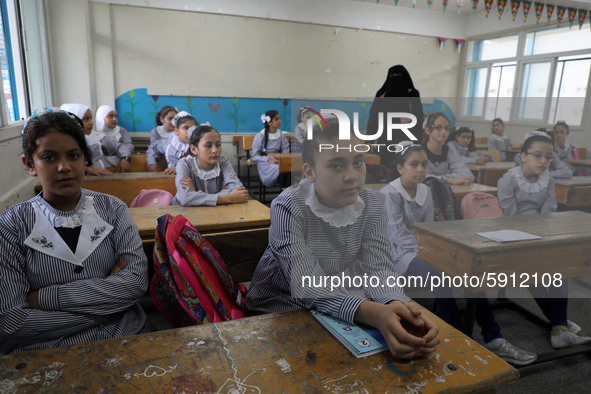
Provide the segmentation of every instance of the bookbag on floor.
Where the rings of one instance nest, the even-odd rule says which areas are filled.
[[[163,215],[158,220],[158,226],[155,237],[154,258],[155,273],[151,283],[151,296],[157,308],[173,327],[177,327],[236,319],[248,316],[244,304],[246,293],[244,285],[235,283],[229,274],[219,254],[183,216]]]

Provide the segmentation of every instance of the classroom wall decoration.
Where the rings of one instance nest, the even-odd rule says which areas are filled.
[[[587,15],[587,10],[583,10],[579,9],[578,11],[579,29],[579,31],[582,27],[586,19]]]
[[[507,0],[497,0],[497,4],[499,19],[500,20],[504,11],[505,7],[507,3]]]
[[[539,23],[544,7],[544,3],[535,2],[535,8],[536,18],[536,22]]]
[[[521,0],[511,0],[511,6],[512,20],[515,21],[521,2]]]
[[[492,6],[493,0],[484,0],[485,10],[485,14],[488,19],[488,17]]]
[[[532,2],[531,0],[522,0],[523,8],[524,24],[527,20],[529,13]]]
[[[564,15],[566,10],[566,7],[561,6],[557,6],[557,14],[558,26],[560,26],[563,20]]]
[[[127,92],[119,96],[115,101],[115,105],[119,119],[119,125],[131,132],[149,132],[156,126],[155,117],[160,108],[166,105],[174,106],[180,111],[186,111],[192,114],[200,124],[208,122],[221,133],[255,133],[264,128],[259,116],[268,110],[274,109],[279,112],[282,122],[281,130],[291,132],[295,129],[297,116],[300,109],[305,106],[318,110],[331,108],[343,110],[353,122],[354,113],[358,113],[358,122],[360,129],[365,129],[369,117],[369,113],[373,99],[337,100],[270,98],[226,97],[174,96],[150,95],[145,88],[139,88]],[[455,115],[449,106],[444,101],[437,99],[423,99],[423,111],[427,114],[435,112],[442,112],[447,115],[451,122],[455,125]]]

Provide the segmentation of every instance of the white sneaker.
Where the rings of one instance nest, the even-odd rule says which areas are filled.
[[[576,335],[580,333],[582,330],[582,328],[580,326],[573,322],[569,320],[567,320],[567,327],[568,331],[569,331]]]
[[[516,347],[503,338],[496,338],[483,346],[502,359],[513,364],[520,365],[528,365],[535,361],[538,358],[536,354]]]
[[[563,348],[580,345],[586,343],[591,342],[591,338],[584,336],[579,336],[573,333],[568,329],[564,329],[559,332],[551,334],[551,346],[556,349]]]

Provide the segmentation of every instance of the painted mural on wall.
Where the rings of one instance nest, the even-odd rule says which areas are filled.
[[[317,110],[331,108],[339,109],[346,112],[352,122],[355,111],[359,114],[359,129],[364,129],[368,119],[372,101],[359,99],[353,101],[337,100],[270,99],[264,98],[230,97],[205,97],[191,96],[149,95],[146,88],[138,88],[124,93],[115,100],[115,104],[119,119],[119,124],[131,132],[148,132],[156,126],[155,117],[160,108],[166,105],[174,106],[180,111],[186,111],[192,114],[200,124],[208,122],[219,131],[223,133],[252,133],[259,132],[263,127],[260,118],[261,114],[272,109],[278,111],[282,120],[281,130],[293,132],[297,123],[296,117],[301,107],[308,106]],[[434,112],[444,112],[454,124],[455,117],[449,106],[444,102],[435,98],[432,103],[423,103],[423,109],[426,114]]]

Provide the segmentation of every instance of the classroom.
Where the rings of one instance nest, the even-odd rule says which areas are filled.
[[[108,341],[109,346],[88,345],[90,338],[61,348],[0,355],[0,378],[12,392],[41,389],[40,381],[58,391],[77,385],[78,391],[201,391],[205,392],[420,391],[576,392],[589,390],[587,374],[591,342],[555,350],[551,345],[548,320],[527,290],[501,291],[500,279],[553,281],[557,268],[568,281],[568,331],[573,323],[582,339],[591,334],[589,279],[591,192],[591,136],[591,3],[587,0],[457,0],[246,0],[2,0],[0,54],[3,81],[0,101],[1,213],[36,197],[43,188],[43,177],[23,165],[23,134],[28,121],[37,110],[79,102],[94,118],[93,135],[106,121],[97,116],[102,106],[117,113],[118,127],[127,131],[134,150],[116,155],[110,171],[130,167],[132,172],[92,177],[87,164],[81,187],[114,195],[124,202],[116,208],[130,213],[123,216],[102,208],[102,199],[93,193],[95,216],[108,215],[139,231],[133,238],[119,237],[123,247],[143,249],[148,259],[150,280],[158,270],[154,245],[167,248],[154,234],[173,223],[158,220],[164,215],[183,215],[218,252],[236,283],[277,274],[269,265],[280,249],[270,252],[272,240],[280,241],[272,220],[286,215],[280,194],[303,178],[320,175],[305,170],[307,153],[295,150],[297,127],[322,127],[324,108],[340,109],[362,133],[370,133],[368,123],[394,65],[406,68],[422,111],[404,110],[427,140],[434,141],[438,133],[468,128],[478,156],[495,162],[475,161],[464,166],[472,181],[457,183],[439,173],[456,201],[457,217],[464,198],[474,192],[495,196],[506,217],[414,223],[415,260],[452,275],[495,278],[495,286],[487,292],[496,321],[512,345],[538,354],[532,365],[505,363],[484,345],[490,341],[474,322],[482,318],[481,295],[459,301],[466,327],[446,323],[433,296],[405,289],[425,318],[438,323],[440,343],[434,353],[410,362],[398,362],[387,351],[355,360],[308,312],[264,309],[275,282],[248,289],[247,303],[258,301],[257,312],[273,312],[222,323],[224,319],[171,331],[166,319],[184,314],[167,302],[154,306],[149,298],[163,283],[134,283],[136,290],[149,286],[139,305],[146,311],[150,324],[163,323],[159,330]],[[159,110],[168,105],[179,115],[188,111],[201,134],[219,136],[214,168],[223,168],[219,196],[187,204],[191,191],[181,193],[173,172],[164,177],[169,149],[159,152],[158,172],[149,172],[149,149]],[[535,213],[506,207],[507,189],[500,186],[512,170],[539,160],[547,164],[535,181],[547,176],[555,208]],[[367,148],[365,188],[354,195],[367,203],[394,178],[395,165],[384,162],[390,155]],[[495,243],[476,234],[510,228],[540,237],[544,240]],[[568,142],[578,152],[564,159],[567,176],[556,175],[558,128],[564,121]],[[134,206],[135,197],[145,188],[161,189],[175,196],[171,206],[156,203],[166,196],[149,197],[155,206]],[[268,138],[276,153],[258,149],[256,136],[278,117],[278,139]],[[510,141],[506,148],[491,147],[497,118]],[[133,261],[118,262],[104,274],[113,277],[135,265]],[[522,146],[551,146],[550,151],[522,152]],[[277,166],[275,176],[267,184],[265,163]],[[125,314],[127,329],[136,320],[132,306]],[[96,226],[93,240],[111,236],[105,231]],[[438,156],[424,143],[429,165]],[[304,106],[315,122],[300,120]],[[75,372],[74,364],[87,366],[89,374]],[[349,316],[343,305],[333,316]],[[347,242],[338,255],[345,261]],[[8,306],[0,305],[0,323]],[[177,153],[178,163],[190,163],[185,158]],[[214,182],[205,177],[205,191]],[[11,277],[0,272],[0,283]]]

